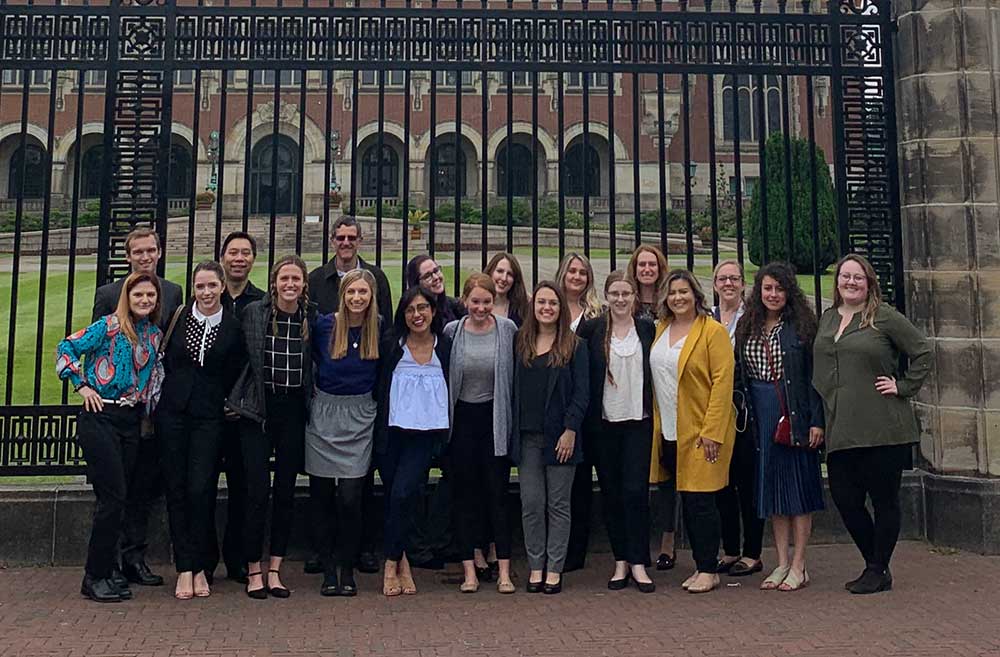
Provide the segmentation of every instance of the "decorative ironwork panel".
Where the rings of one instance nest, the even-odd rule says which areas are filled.
[[[55,406],[0,406],[0,471],[10,475],[57,474],[71,474],[79,472],[83,465],[82,451],[76,443],[76,421],[77,407]]]

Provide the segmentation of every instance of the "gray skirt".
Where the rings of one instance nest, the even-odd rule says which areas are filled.
[[[305,469],[308,474],[328,478],[355,478],[367,476],[372,456],[373,430],[377,406],[370,393],[357,395],[332,395],[316,389],[310,407],[310,416],[305,435]]]

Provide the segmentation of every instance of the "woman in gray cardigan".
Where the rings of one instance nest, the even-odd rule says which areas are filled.
[[[513,382],[513,347],[516,325],[509,319],[495,317],[492,312],[496,292],[492,277],[475,272],[466,281],[462,300],[468,310],[468,316],[450,323],[443,329],[452,342],[449,390],[452,424],[449,454],[454,479],[455,525],[463,558],[464,580],[459,590],[466,593],[476,592],[479,587],[474,551],[485,535],[484,519],[488,518],[495,542],[499,569],[497,588],[500,593],[513,593],[515,588],[510,578],[511,534],[506,506],[507,489],[511,464],[507,454],[511,423],[511,394]]]

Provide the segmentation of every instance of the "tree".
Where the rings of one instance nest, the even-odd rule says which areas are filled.
[[[838,227],[832,182],[823,151],[817,147],[815,162],[817,189],[818,233],[814,234],[812,222],[812,174],[809,164],[809,144],[806,139],[792,137],[790,141],[792,220],[793,245],[790,254],[787,243],[786,186],[784,164],[784,135],[772,132],[765,147],[768,260],[784,260],[794,265],[799,274],[813,273],[813,245],[818,243],[818,265],[821,273],[839,257]],[[761,227],[762,185],[754,186],[750,212],[745,230],[748,243],[750,260],[757,265],[764,265],[763,243]]]

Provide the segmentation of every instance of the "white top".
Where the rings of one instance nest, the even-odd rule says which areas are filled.
[[[440,430],[449,428],[448,391],[442,367],[436,353],[432,351],[432,359],[422,366],[415,361],[408,347],[404,343],[402,356],[393,373],[390,390],[389,426],[412,430]]]
[[[612,334],[610,342],[608,369],[614,380],[614,384],[605,379],[603,397],[603,418],[610,422],[630,421],[643,419],[643,356],[641,343],[633,324],[625,338],[620,339]]]
[[[198,358],[199,365],[204,365],[204,357],[208,347],[207,341],[213,328],[221,324],[223,313],[222,307],[211,315],[205,315],[198,309],[197,304],[192,304],[192,314],[195,320],[203,326],[200,342]]]
[[[654,344],[650,354],[650,361],[656,401],[661,420],[661,432],[664,439],[674,443],[677,439],[678,370],[680,356],[686,340],[686,336],[670,347],[670,329],[669,327]]]
[[[584,313],[581,313],[576,319],[571,321],[570,327],[571,331],[575,333],[584,316]]]
[[[745,303],[741,301],[736,312],[728,325],[724,324],[728,331],[731,342],[735,348],[735,332],[739,321],[746,311]],[[721,324],[721,310],[719,306],[715,306],[713,309],[713,317],[717,314],[719,315]]]

